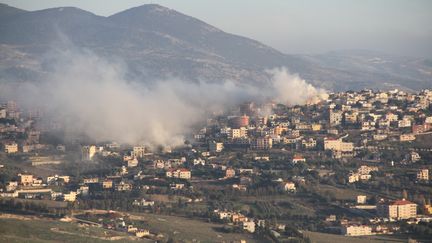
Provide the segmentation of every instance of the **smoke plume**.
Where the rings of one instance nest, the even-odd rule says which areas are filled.
[[[292,75],[284,68],[267,71],[272,75],[272,86],[263,91],[255,87],[247,86],[241,86],[233,82],[227,81],[216,83],[201,82],[197,83],[175,79],[155,81],[149,84],[140,80],[126,80],[127,65],[117,60],[108,61],[87,50],[79,50],[72,48],[61,49],[47,55],[44,65],[48,67],[47,80],[39,83],[29,82],[21,85],[13,95],[9,94],[9,98],[13,98],[29,106],[38,106],[45,107],[53,117],[60,118],[64,124],[69,134],[82,133],[97,141],[116,141],[122,143],[176,146],[183,143],[185,134],[190,133],[193,126],[205,120],[209,114],[244,101],[272,99],[285,104],[302,104],[312,97],[319,95],[324,91],[315,88],[297,75]]]
[[[305,80],[301,78],[298,74],[292,74],[288,72],[286,68],[278,68],[276,69],[268,70],[267,72],[272,75],[272,83],[274,92],[275,100],[280,103],[288,105],[301,105],[305,104],[309,102],[313,102],[318,98],[325,98],[327,93],[324,89],[317,88],[310,84]]]

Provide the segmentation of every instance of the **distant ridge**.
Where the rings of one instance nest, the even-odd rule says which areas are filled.
[[[173,77],[194,81],[201,80],[212,82],[230,80],[246,85],[266,85],[270,78],[266,70],[278,67],[286,67],[316,85],[332,90],[371,88],[388,88],[397,87],[409,89],[418,89],[432,86],[432,81],[429,62],[422,59],[383,57],[389,60],[381,63],[372,62],[372,54],[358,55],[329,53],[324,55],[288,55],[252,39],[227,33],[198,19],[183,14],[177,11],[155,4],[148,4],[128,9],[107,17],[99,16],[87,11],[73,7],[53,8],[35,11],[26,11],[0,3],[0,74],[0,78],[8,81],[23,80],[36,77],[45,70],[38,69],[36,65],[30,67],[25,64],[40,62],[44,53],[61,40],[60,35],[67,37],[75,46],[89,49],[102,56],[109,58],[114,57],[124,59],[130,70],[130,76],[145,81]],[[14,55],[20,55],[21,64],[17,64]]]

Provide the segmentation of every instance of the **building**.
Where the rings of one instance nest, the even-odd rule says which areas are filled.
[[[134,158],[127,160],[127,167],[131,168],[134,167],[138,166],[138,160],[135,156]]]
[[[132,153],[133,157],[138,158],[143,158],[145,154],[145,147],[143,146],[136,146],[134,147],[133,148],[133,149]]]
[[[341,234],[347,236],[359,236],[368,235],[372,235],[372,229],[370,226],[364,225],[346,225],[342,227]]]
[[[16,143],[9,143],[11,144],[7,144],[3,145],[5,146],[5,153],[11,154],[12,153],[17,153],[18,151],[18,144]]]
[[[306,141],[306,139],[302,140],[302,146],[307,149],[311,149],[316,147],[317,143],[315,139],[311,138],[307,139]]]
[[[142,238],[143,237],[148,236],[150,235],[150,231],[146,229],[139,229],[135,232],[135,236],[138,237]]]
[[[90,145],[92,146],[83,146],[82,149],[82,160],[87,161],[92,160],[95,155],[97,151],[97,149],[95,145]]]
[[[366,199],[367,199],[366,195],[358,195],[357,198],[357,204],[364,204],[366,203]]]
[[[232,117],[230,120],[231,127],[234,128],[248,127],[249,125],[249,116],[243,115],[244,116],[240,116]]]
[[[102,188],[105,189],[109,189],[113,188],[113,181],[111,180],[104,180],[102,183]]]
[[[146,207],[150,207],[154,206],[155,202],[151,200],[147,200],[143,198],[144,199],[138,200],[133,200],[135,201],[131,204],[135,206]]]
[[[240,127],[242,128],[235,129],[231,129],[229,134],[229,138],[233,139],[242,138],[246,138],[247,136],[247,129],[244,127]]]
[[[225,174],[225,178],[233,178],[235,175],[235,170],[232,168],[228,168],[227,170],[226,168]]]
[[[294,192],[296,191],[296,187],[295,183],[291,182],[283,182],[281,185],[282,189],[285,191]]]
[[[344,112],[340,111],[330,110],[329,115],[329,120],[330,126],[336,126],[341,124],[342,123],[343,113]]]
[[[187,179],[191,179],[191,171],[184,168],[179,168],[181,169],[175,169],[166,171],[166,177],[173,178]]]
[[[432,129],[432,125],[428,123],[424,123],[426,124],[414,125],[412,125],[412,133],[415,134],[419,134],[427,132],[431,130]]]
[[[400,220],[401,219],[406,219],[415,218],[417,215],[417,204],[414,203],[404,199],[400,200],[398,200],[391,202],[380,202],[377,206],[377,212],[379,216],[387,218],[396,219]]]
[[[324,141],[324,150],[328,150],[346,152],[352,152],[354,149],[354,144],[350,142],[344,142],[340,139],[325,138]]]
[[[263,150],[267,149],[271,149],[273,144],[273,140],[270,136],[266,136],[264,137],[260,137],[255,139],[252,144],[252,148],[254,149]]]
[[[301,155],[298,154],[294,155],[294,156],[292,160],[292,163],[295,164],[302,162],[305,163],[306,161],[306,159]]]
[[[429,170],[427,169],[420,169],[419,171],[418,169],[417,176],[417,180],[428,181],[429,179]]]
[[[374,171],[378,171],[378,167],[376,166],[369,166],[363,165],[361,166],[357,169],[357,170],[360,175],[365,175],[369,174]]]
[[[401,142],[410,141],[414,141],[416,138],[417,137],[413,134],[401,134],[400,136],[400,140]]]
[[[250,233],[254,233],[255,231],[255,222],[251,221],[243,221],[242,224],[242,229],[248,231]]]
[[[68,202],[72,202],[76,201],[76,197],[77,193],[72,191],[71,192],[64,194],[63,195],[63,200]]]
[[[223,143],[219,142],[212,141],[210,142],[209,143],[209,151],[212,152],[221,152],[223,149],[224,148]]]
[[[28,186],[33,184],[33,175],[29,174],[21,174],[17,175],[19,176],[19,182],[21,185]]]
[[[55,175],[53,176],[48,176],[47,178],[47,182],[48,184],[52,184],[57,182],[61,182],[68,183],[70,182],[70,177],[68,176],[63,176]]]
[[[124,181],[121,181],[121,182],[115,185],[115,190],[118,191],[131,191],[132,189],[132,184]]]

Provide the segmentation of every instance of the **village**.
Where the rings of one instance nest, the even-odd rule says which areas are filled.
[[[432,164],[432,91],[424,90],[418,93],[410,93],[398,90],[384,91],[363,90],[329,94],[321,99],[314,99],[304,105],[287,106],[269,101],[262,103],[247,102],[210,117],[191,134],[185,137],[184,144],[176,147],[141,144],[119,144],[114,141],[105,142],[63,138],[60,124],[51,119],[44,119],[44,113],[38,110],[23,110],[15,101],[7,101],[0,108],[0,211],[21,212],[29,211],[68,218],[149,239],[161,239],[161,235],[137,217],[127,216],[129,212],[179,216],[219,224],[222,232],[232,232],[275,239],[294,238],[307,239],[306,231],[357,237],[380,235],[402,235],[407,238],[419,239],[428,238],[432,233],[432,189],[429,177]],[[63,202],[61,209],[40,204],[48,201]],[[94,215],[90,210],[105,210]]]

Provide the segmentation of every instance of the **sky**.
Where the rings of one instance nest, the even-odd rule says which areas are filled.
[[[74,6],[94,13],[98,15],[107,16],[126,9],[144,4],[155,3],[171,8],[202,20],[227,32],[252,38],[286,53],[293,54],[316,54],[330,51],[360,49],[372,50],[390,54],[432,58],[432,1],[428,0],[263,0],[155,0],[151,1],[125,0],[0,0],[3,3],[27,10],[37,10],[54,7]]]

